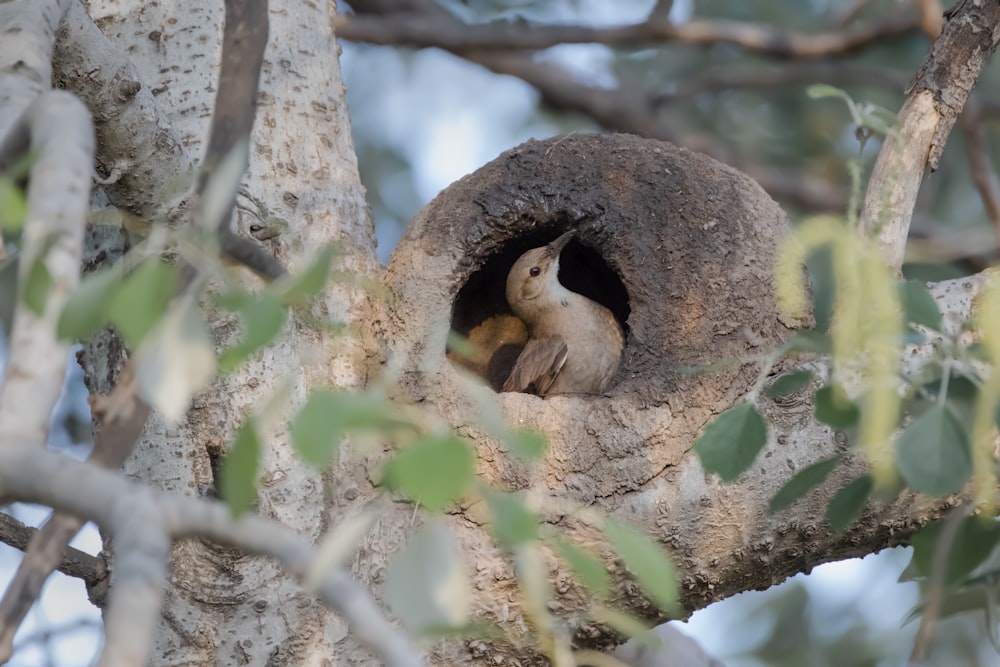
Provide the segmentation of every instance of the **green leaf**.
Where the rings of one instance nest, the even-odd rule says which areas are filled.
[[[806,264],[809,272],[813,295],[815,330],[824,333],[828,332],[836,304],[837,281],[833,261],[832,249],[828,247],[822,247],[809,254],[806,260]]]
[[[268,292],[263,292],[255,298],[240,305],[239,312],[242,322],[242,334],[240,342],[235,346],[224,351],[220,357],[219,364],[221,372],[230,372],[260,348],[271,342],[281,331],[285,323],[286,313],[285,307],[278,296]]]
[[[795,333],[785,344],[786,349],[790,352],[796,351],[801,352],[821,354],[829,354],[832,350],[832,340],[828,334],[813,330],[803,330]]]
[[[21,298],[24,305],[36,315],[40,316],[44,313],[45,305],[54,283],[53,279],[41,255],[35,259],[30,268],[21,292]]]
[[[292,444],[307,463],[321,469],[328,465],[336,453],[340,443],[347,433],[353,431],[372,431],[382,433],[394,425],[408,425],[393,418],[384,396],[376,392],[333,391],[325,389],[313,390],[302,408],[293,420],[291,427]]]
[[[831,500],[827,508],[826,517],[833,530],[838,533],[844,532],[854,521],[862,510],[873,488],[873,480],[871,476],[866,474],[854,480],[838,491]]]
[[[334,458],[346,429],[338,413],[342,410],[340,403],[341,393],[324,390],[319,390],[311,393],[305,404],[293,420],[290,431],[293,446],[306,462],[319,469],[325,468]]]
[[[85,276],[68,301],[61,314],[56,331],[60,338],[68,340],[82,340],[88,337],[106,325],[108,320],[109,305],[122,281],[121,271],[115,267],[91,273]]]
[[[837,455],[831,458],[819,461],[801,470],[778,491],[769,503],[769,512],[773,514],[788,507],[812,489],[823,482],[829,474],[842,460],[843,455]]]
[[[451,532],[442,521],[432,519],[419,528],[390,563],[386,574],[385,591],[386,599],[392,610],[406,628],[415,633],[440,632],[447,628],[461,627],[468,623],[472,600],[472,591],[461,552]]]
[[[520,459],[527,461],[534,461],[543,457],[548,447],[548,441],[546,437],[543,433],[527,429],[520,429],[510,433],[506,440],[511,453]]]
[[[795,392],[809,384],[813,375],[811,371],[807,370],[800,370],[787,373],[782,375],[773,382],[765,392],[768,397],[773,398],[778,398]]]
[[[968,436],[964,428],[945,405],[935,405],[908,425],[897,441],[896,450],[897,465],[903,478],[911,489],[934,496],[944,496],[961,491],[972,473],[971,447]]]
[[[0,176],[0,231],[17,231],[22,228],[27,214],[27,206],[24,194],[10,178]]]
[[[178,276],[175,268],[155,258],[147,260],[128,276],[112,297],[109,308],[110,318],[131,349],[137,348],[144,338],[155,326],[166,311],[169,303],[177,290]]]
[[[963,583],[975,569],[986,560],[992,551],[1000,542],[1000,525],[993,520],[972,516],[963,518],[954,539],[949,557],[945,580],[948,587]],[[936,546],[944,524],[943,520],[926,526],[912,536],[913,556],[911,562],[919,575],[926,577],[931,573]]]
[[[694,446],[706,471],[716,473],[726,482],[733,481],[743,472],[751,466],[767,439],[767,425],[753,404],[744,403],[728,409],[706,426],[703,433]]]
[[[905,317],[907,322],[922,325],[934,330],[940,330],[942,316],[937,304],[923,282],[915,280],[910,280],[899,285],[900,298],[904,309]]]
[[[390,488],[401,492],[409,498],[432,511],[441,511],[464,494],[474,478],[474,452],[467,441],[455,435],[430,435],[399,451],[385,466],[383,480]]]
[[[185,413],[194,395],[206,387],[214,376],[216,360],[212,338],[193,295],[180,299],[171,306],[156,328],[147,335],[135,353],[137,369],[136,375],[140,394],[148,403],[160,411],[168,421],[177,422]]]
[[[669,558],[659,545],[642,533],[631,527],[608,518],[603,522],[603,532],[614,549],[634,576],[640,586],[662,610],[676,609],[678,588],[676,574]]]
[[[596,606],[593,610],[594,619],[607,625],[623,636],[633,639],[642,645],[655,650],[660,648],[663,643],[658,636],[645,621],[635,616],[616,609],[600,606]]]
[[[260,439],[253,421],[247,421],[241,426],[232,445],[226,455],[220,473],[220,492],[235,518],[251,508],[256,500],[261,450]]]
[[[860,411],[854,402],[849,399],[841,386],[837,385],[829,385],[818,389],[815,395],[814,413],[817,420],[839,430],[844,430],[857,424],[860,417]]]
[[[281,296],[284,303],[288,305],[297,305],[317,296],[326,286],[332,267],[332,262],[336,249],[333,245],[327,245],[318,253],[313,262],[300,273],[293,277],[291,283],[283,292]]]
[[[602,560],[591,552],[578,546],[566,539],[556,536],[552,542],[555,550],[561,559],[565,561],[581,584],[601,598],[607,598],[611,590],[610,577]]]
[[[491,491],[483,494],[491,513],[491,527],[498,542],[510,550],[518,546],[537,539],[540,521],[536,514],[526,507],[523,499],[513,494]]]
[[[831,85],[825,84],[812,84],[806,88],[806,92],[809,97],[813,99],[819,99],[831,97],[836,97],[844,99],[850,99],[846,92]]]

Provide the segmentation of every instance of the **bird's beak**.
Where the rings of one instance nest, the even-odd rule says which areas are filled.
[[[552,257],[558,257],[562,250],[567,244],[576,234],[575,230],[571,230],[566,232],[547,245]]]

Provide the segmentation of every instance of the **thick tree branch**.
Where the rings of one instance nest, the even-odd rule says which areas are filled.
[[[175,495],[132,483],[110,472],[55,453],[28,446],[0,447],[0,502],[13,499],[39,503],[92,520],[112,535],[116,559],[106,624],[122,632],[148,635],[143,638],[114,637],[123,640],[110,655],[107,646],[99,664],[114,665],[125,654],[138,665],[145,661],[158,614],[169,540],[198,536],[254,554],[269,556],[279,562],[289,573],[301,579],[315,568],[316,551],[306,538],[277,522],[249,513],[236,521],[223,503]],[[389,666],[418,667],[424,664],[419,649],[385,618],[367,592],[342,571],[329,572],[315,592],[323,603],[346,618],[356,636]],[[147,625],[152,614],[154,627]],[[133,626],[127,623],[131,614]]]
[[[590,86],[577,81],[560,67],[546,63],[535,62],[530,54],[496,51],[455,50],[455,54],[485,67],[496,73],[514,76],[535,87],[540,93],[545,103],[556,109],[575,111],[584,114],[606,129],[665,140],[707,154],[750,174],[773,196],[809,210],[830,211],[843,211],[847,204],[847,191],[797,170],[764,167],[734,155],[716,140],[685,127],[680,127],[659,111],[660,102],[637,90],[620,89],[611,91]],[[353,21],[370,15],[392,17],[394,12],[405,12],[407,16],[419,15],[438,22],[459,22],[437,5],[419,0],[357,0],[351,4],[359,14],[348,20]],[[342,26],[338,32],[339,36],[349,39]]]
[[[56,28],[69,0],[38,2],[26,0],[0,5],[0,133],[0,163],[20,160],[29,149],[34,155],[29,182],[26,219],[22,237],[18,284],[23,294],[32,293],[32,298],[21,297],[15,308],[5,380],[0,390],[0,443],[15,440],[45,443],[51,412],[60,393],[69,345],[56,337],[56,323],[66,301],[79,280],[82,241],[88,208],[94,149],[93,129],[86,109],[74,96],[63,91],[38,92],[39,82],[47,83],[51,77],[50,58]]]
[[[100,577],[103,566],[101,559],[72,547],[66,547],[64,555],[60,553],[61,557],[56,569],[69,576],[81,579],[89,586],[97,583]],[[0,542],[7,544],[22,551],[26,551],[30,542],[40,531],[24,524],[15,518],[5,513],[0,513]],[[0,656],[0,662],[6,661],[10,656]]]
[[[495,72],[518,77],[538,89],[544,101],[553,108],[583,113],[605,128],[668,141],[711,156],[745,172],[754,178],[775,198],[790,202],[810,210],[841,211],[846,207],[847,195],[845,190],[801,171],[764,166],[741,159],[713,138],[679,126],[658,110],[653,102],[641,92],[622,89],[611,91],[592,87],[575,81],[561,68],[545,63],[536,63],[527,55],[484,52],[463,54],[466,58]]]
[[[30,543],[25,546],[13,544],[27,551],[0,602],[0,664],[13,654],[13,638],[33,603],[38,599],[45,581],[67,553],[76,551],[67,546],[84,523],[75,515],[55,511],[40,530],[33,532]],[[88,461],[109,469],[118,469],[132,451],[144,427],[150,412],[149,406],[138,397],[133,377],[134,369],[130,364],[109,396],[91,398],[93,415],[100,426]],[[97,573],[104,570],[95,565],[95,572],[90,578],[84,577],[90,587],[97,583]]]
[[[469,25],[450,15],[399,12],[380,16],[360,14],[339,17],[336,24],[337,35],[346,40],[385,45],[420,47],[436,47],[455,52],[493,50],[541,50],[561,44],[594,43],[615,47],[636,48],[665,43],[711,46],[725,44],[739,47],[755,53],[781,59],[809,59],[853,53],[876,44],[884,44],[887,40],[917,34],[921,29],[921,18],[910,12],[902,12],[877,24],[814,34],[796,33],[766,25],[717,20],[692,20],[682,24],[674,24],[656,20],[621,27],[599,28],[580,26],[501,22]]]
[[[236,235],[230,226],[237,193],[238,177],[245,173],[248,163],[250,136],[256,112],[258,84],[268,33],[267,0],[225,0],[225,23],[218,89],[206,153],[199,175],[196,192],[196,215],[207,217],[202,223],[206,229],[216,229],[222,254],[242,264],[267,280],[275,280],[288,273],[275,258],[252,242]]]
[[[948,13],[948,21],[907,91],[909,96],[898,114],[898,127],[886,140],[876,162],[869,184],[861,217],[862,230],[880,240],[890,264],[898,270],[902,263],[911,218],[925,166],[935,169],[947,137],[983,68],[992,56],[1000,39],[1000,4],[990,1],[963,0]]]

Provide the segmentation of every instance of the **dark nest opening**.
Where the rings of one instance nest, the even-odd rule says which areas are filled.
[[[502,385],[522,348],[527,336],[525,325],[512,313],[505,296],[507,274],[516,260],[526,251],[550,243],[566,229],[548,227],[529,232],[505,244],[500,251],[487,258],[479,269],[472,274],[458,293],[452,308],[451,329],[470,344],[450,344],[448,352],[449,359],[482,377],[496,390]],[[572,238],[560,255],[559,281],[567,288],[604,305],[615,315],[628,340],[630,307],[628,293],[621,279],[596,249],[587,244],[586,233],[581,237]]]

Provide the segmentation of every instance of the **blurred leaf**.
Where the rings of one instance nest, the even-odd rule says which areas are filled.
[[[662,643],[657,635],[649,625],[640,618],[619,610],[601,606],[596,606],[593,611],[593,615],[596,620],[609,626],[622,635],[636,640],[645,646],[653,648],[659,647]]]
[[[40,254],[31,265],[21,292],[21,298],[24,305],[37,316],[41,316],[44,312],[46,303],[51,290],[54,285],[54,281],[44,261],[44,257]]]
[[[522,542],[513,549],[513,559],[525,613],[536,622],[547,626],[552,615],[548,605],[552,595],[548,568],[538,542]]]
[[[332,460],[338,450],[340,442],[344,435],[343,420],[338,413],[342,410],[340,402],[341,393],[319,390],[311,393],[305,404],[293,420],[290,431],[293,446],[306,462],[319,469],[325,468]],[[380,409],[375,418],[382,416]]]
[[[831,458],[819,461],[801,470],[778,491],[769,503],[769,512],[773,514],[788,507],[812,489],[823,482],[829,474],[842,460],[843,455],[837,455]]]
[[[968,515],[962,520],[955,537],[948,560],[945,582],[949,587],[962,583],[990,554],[1000,542],[1000,526],[993,520]],[[912,564],[918,574],[925,577],[930,576],[933,565],[934,554],[945,520],[935,522],[924,527],[912,536],[911,543],[913,549]]]
[[[751,403],[744,403],[727,409],[706,426],[703,433],[694,446],[705,470],[719,474],[723,481],[732,481],[752,465],[757,455],[767,441],[767,426],[757,409]]]
[[[817,390],[815,395],[814,412],[817,420],[839,430],[844,430],[857,424],[860,417],[860,411],[853,401],[848,398],[845,391],[838,385],[828,385]]]
[[[789,351],[794,351],[821,354],[829,354],[832,350],[832,340],[828,334],[819,331],[811,330],[802,330],[797,332],[784,344]]]
[[[822,333],[828,332],[836,303],[837,281],[833,263],[833,253],[831,247],[822,247],[812,252],[807,256],[806,263],[809,272],[813,295],[815,330]],[[814,350],[821,353],[827,350]]]
[[[317,546],[315,556],[309,564],[309,569],[303,577],[302,586],[303,590],[310,593],[315,593],[331,573],[346,566],[364,537],[370,532],[371,528],[378,517],[376,513],[369,508],[355,514],[340,518],[331,530],[322,538]]]
[[[401,492],[412,500],[432,511],[441,511],[464,494],[475,476],[473,451],[467,441],[455,435],[429,435],[399,451],[384,467],[383,481],[391,488]]]
[[[217,164],[205,165],[210,169],[200,202],[201,212],[200,224],[208,231],[214,233],[219,224],[228,225],[229,219],[228,215],[234,203],[240,182],[247,167],[249,151],[249,137],[240,137]]]
[[[512,454],[525,461],[534,461],[539,459],[544,456],[548,446],[548,441],[546,437],[543,433],[527,429],[519,429],[510,433],[507,439],[507,444]]]
[[[959,492],[964,486],[972,472],[971,447],[966,431],[957,421],[945,405],[935,405],[908,425],[897,441],[896,450],[897,465],[903,478],[911,489],[934,496],[943,496]]]
[[[610,577],[602,560],[591,552],[578,546],[566,539],[556,536],[552,542],[555,549],[560,558],[565,561],[581,584],[600,598],[607,598],[611,591]]]
[[[809,97],[813,99],[819,99],[831,97],[835,97],[843,99],[850,99],[846,92],[831,85],[825,84],[812,84],[806,88],[806,92]]]
[[[910,280],[899,285],[900,299],[903,306],[906,321],[925,326],[934,330],[940,330],[941,326],[942,315],[935,301],[924,283],[916,280]]]
[[[989,588],[996,585],[995,584],[976,586],[948,592],[943,599],[938,618],[945,618],[970,611],[984,611],[989,603]],[[923,610],[925,605],[921,603],[915,607],[903,621],[903,626],[919,617]]]
[[[771,398],[778,398],[795,392],[809,384],[813,376],[812,372],[808,370],[799,370],[786,373],[777,378],[766,390],[766,395]]]
[[[827,508],[826,517],[833,530],[838,533],[842,533],[847,530],[861,512],[873,488],[873,480],[871,476],[866,474],[854,480],[838,491],[831,500]]]
[[[676,610],[678,588],[676,574],[669,558],[659,545],[638,530],[609,518],[605,518],[603,525],[603,532],[616,552],[621,558],[640,586],[662,610]]]
[[[220,473],[220,492],[235,518],[251,508],[256,500],[261,450],[261,443],[253,421],[248,419],[240,428],[232,445],[226,455]]]
[[[85,339],[106,325],[108,320],[109,305],[122,281],[121,271],[115,267],[91,273],[85,276],[68,301],[61,314],[56,331],[60,338],[79,341]]]
[[[27,214],[27,205],[25,196],[21,189],[8,177],[0,176],[0,231],[17,231],[22,228]]]
[[[513,494],[494,491],[483,493],[491,514],[491,527],[498,542],[509,549],[537,539],[540,521],[536,514],[527,508],[523,499]]]
[[[332,267],[332,262],[336,249],[333,245],[327,245],[318,253],[310,265],[305,268],[302,272],[292,277],[291,282],[281,295],[283,302],[287,305],[297,305],[308,301],[321,293],[328,281]]]
[[[196,303],[189,297],[180,301],[170,308],[157,327],[147,336],[135,354],[137,365],[136,375],[140,394],[149,404],[159,410],[168,421],[176,422],[184,415],[193,396],[207,385],[215,374],[215,359],[213,341]]]
[[[291,427],[292,444],[307,463],[322,469],[333,459],[342,440],[350,432],[373,432],[386,437],[390,436],[390,429],[395,426],[413,427],[394,416],[383,394],[375,391],[356,391],[317,389],[312,391],[305,404],[293,419]]]
[[[130,348],[135,349],[156,325],[165,312],[177,289],[178,277],[176,268],[154,258],[147,260],[125,278],[122,284],[113,294],[109,306],[110,318]]]
[[[285,322],[286,310],[279,296],[269,292],[262,292],[257,297],[242,304],[238,310],[242,323],[242,333],[240,342],[235,346],[225,350],[220,357],[219,363],[221,372],[230,372],[257,350],[271,342],[281,331]]]
[[[463,626],[468,622],[472,599],[471,587],[461,553],[451,533],[442,520],[433,517],[417,530],[390,563],[386,574],[385,591],[386,599],[395,614],[407,629],[414,633],[439,632],[443,629]]]

